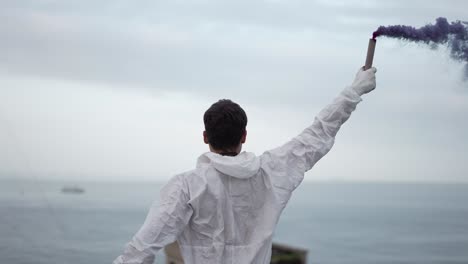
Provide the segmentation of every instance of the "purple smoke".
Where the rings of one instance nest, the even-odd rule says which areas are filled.
[[[415,28],[411,26],[400,25],[386,26],[380,26],[373,34],[373,38],[383,36],[407,40],[417,42],[422,42],[426,44],[447,44],[454,59],[467,63],[465,68],[466,72],[466,76],[468,79],[468,28],[467,30],[468,23],[459,21],[449,23],[446,18],[438,17],[434,25],[426,25],[420,28]]]

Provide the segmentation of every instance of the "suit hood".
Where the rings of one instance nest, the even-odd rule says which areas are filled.
[[[260,160],[254,153],[246,152],[242,152],[235,156],[223,156],[219,154],[211,152],[207,152],[199,157],[197,163],[197,167],[201,167],[211,165],[217,170],[222,173],[233,177],[242,179],[251,177],[257,174],[260,168]]]

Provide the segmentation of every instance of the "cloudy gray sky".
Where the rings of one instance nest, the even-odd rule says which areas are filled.
[[[468,2],[463,0],[437,1],[355,1],[297,1],[293,0],[247,1],[179,1],[111,1],[18,0],[0,2],[0,177],[47,178],[77,180],[164,180],[176,173],[193,168],[197,157],[208,149],[201,137],[203,112],[217,99],[230,98],[242,105],[249,115],[248,140],[243,149],[259,154],[290,139],[311,123],[316,113],[353,80],[355,72],[363,63],[369,36],[380,25],[403,24],[422,26],[443,15],[450,20],[467,20]],[[468,83],[463,81],[463,64],[451,60],[445,47],[433,48],[383,38],[378,41],[375,62],[378,72],[378,89],[367,96],[339,134],[334,149],[307,175],[306,180],[463,181],[468,182],[468,126],[465,122],[468,116]]]

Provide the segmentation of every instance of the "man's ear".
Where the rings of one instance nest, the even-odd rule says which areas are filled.
[[[203,139],[205,144],[209,144],[207,135],[206,131],[203,131]]]
[[[245,130],[242,136],[241,141],[242,144],[246,142],[247,132],[247,130]]]

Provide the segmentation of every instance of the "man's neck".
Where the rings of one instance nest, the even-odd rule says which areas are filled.
[[[242,144],[241,143],[238,147],[229,149],[221,150],[215,149],[210,146],[210,151],[224,156],[236,156],[240,153],[242,148]]]

